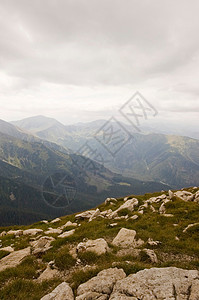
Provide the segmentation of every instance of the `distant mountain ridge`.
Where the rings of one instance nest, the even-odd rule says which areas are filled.
[[[100,203],[111,194],[118,197],[124,193],[129,194],[133,191],[138,194],[143,191],[148,192],[168,188],[166,185],[154,181],[147,182],[125,177],[119,174],[114,173],[98,163],[87,159],[87,163],[93,168],[83,168],[82,163],[84,163],[84,157],[70,152],[66,149],[59,145],[22,132],[12,125],[8,123],[6,128],[6,122],[1,122],[4,126],[0,127],[0,173],[1,178],[0,185],[0,224],[21,224],[36,221],[42,217],[53,217],[74,212],[93,207]],[[53,174],[57,177],[61,174],[65,174],[76,181],[77,191],[74,201],[65,207],[54,207],[45,202],[45,197],[42,190],[45,182]],[[53,187],[48,194],[49,199],[54,198],[57,194]],[[1,128],[3,128],[4,133],[1,132]],[[6,130],[10,135],[6,134]],[[59,195],[63,198],[63,194]],[[58,189],[58,193],[61,193]],[[9,197],[13,194],[13,197]]]
[[[23,129],[28,130],[32,126],[28,125],[35,122],[41,125],[41,130],[36,131],[38,136],[52,142],[54,142],[75,152],[77,152],[87,141],[95,149],[99,150],[103,157],[105,162],[105,166],[115,172],[124,174],[126,176],[130,176],[142,180],[149,180],[160,181],[175,188],[179,188],[185,186],[199,185],[199,140],[183,136],[178,136],[153,133],[139,133],[133,132],[131,126],[125,127],[134,138],[125,144],[113,159],[103,146],[101,146],[95,138],[95,134],[106,121],[100,120],[84,124],[78,124],[69,126],[65,126],[53,119],[39,116],[40,117],[31,118],[16,122],[15,125],[23,125]],[[43,130],[44,126],[47,129]]]

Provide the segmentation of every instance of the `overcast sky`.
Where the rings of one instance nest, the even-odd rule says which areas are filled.
[[[141,92],[144,96],[158,111],[157,118],[169,121],[176,119],[184,124],[198,126],[199,106],[199,0],[190,0],[72,0],[0,0],[0,118],[9,121],[40,114],[56,118],[66,124],[97,119],[108,119],[112,114],[116,116],[119,108],[137,91]]]

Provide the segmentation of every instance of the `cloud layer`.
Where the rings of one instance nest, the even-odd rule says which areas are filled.
[[[199,68],[199,20],[198,15],[199,1],[171,0],[164,1],[154,0],[75,0],[9,0],[5,1],[0,0],[0,117],[9,120],[40,113],[63,119],[66,115],[66,122],[72,122],[90,119],[93,111],[93,119],[98,115],[102,118],[104,113],[118,107],[137,90],[143,93],[160,111],[190,113],[199,112],[199,91],[198,86]],[[84,118],[81,117],[84,110]]]

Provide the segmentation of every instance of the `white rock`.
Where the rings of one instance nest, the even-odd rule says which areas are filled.
[[[93,240],[89,240],[85,242],[82,242],[77,245],[77,252],[82,252],[89,251],[94,252],[98,255],[100,255],[106,253],[109,249],[107,242],[102,238],[98,238],[100,239]]]
[[[154,250],[148,249],[143,249],[143,250],[147,255],[152,263],[158,263],[157,255],[155,254]]]
[[[51,269],[49,265],[47,267],[37,279],[37,281],[41,282],[45,280],[49,280],[55,278],[55,277],[59,277],[60,275],[59,271],[55,269]]]
[[[6,231],[4,231],[0,233],[0,237],[5,236],[7,234]]]
[[[105,200],[105,204],[107,204],[111,202],[112,202],[116,203],[117,201],[117,199],[113,198],[108,198]]]
[[[118,233],[117,235],[112,242],[113,245],[118,246],[125,248],[132,247],[136,247],[137,245],[136,238],[135,240],[136,235],[136,231],[135,230],[125,229],[127,228],[122,228]],[[140,242],[139,243],[140,245]]]
[[[151,246],[156,246],[162,243],[159,241],[154,241],[152,238],[148,238],[148,239],[147,243]]]
[[[166,210],[164,203],[162,203],[159,209],[159,213],[161,214],[165,214]]]
[[[42,233],[44,231],[41,229],[28,229],[23,231],[23,235],[35,235],[39,233]]]
[[[117,281],[126,277],[126,275],[122,269],[115,268],[111,268],[102,271],[98,273],[98,275],[92,278],[88,281],[87,282],[80,285],[77,290],[77,300],[88,299],[103,299],[98,297],[102,296],[109,296],[111,293],[113,289],[114,285]],[[98,298],[90,298],[88,297],[91,292],[97,293]],[[104,299],[108,299],[109,298],[104,298]]]
[[[68,227],[73,227],[71,226],[76,227],[79,225],[77,223],[73,223],[70,221],[68,221],[68,222],[60,227],[58,228],[63,229],[64,229]]]
[[[96,218],[100,215],[100,209],[99,211],[98,207],[89,219],[89,223],[90,222]]]
[[[19,236],[23,235],[23,230],[9,230],[7,233],[7,235],[11,234],[9,235]]]
[[[130,211],[131,213],[134,209],[134,207],[138,205],[138,200],[135,198],[131,199],[128,200],[115,211],[115,212],[119,213],[118,212],[124,209],[126,209]]]
[[[134,215],[129,218],[129,219],[134,220],[138,219],[138,215]]]
[[[56,223],[62,220],[59,218],[57,218],[53,220],[49,223]]]
[[[74,300],[74,296],[73,292],[68,283],[64,282],[63,282],[55,288],[51,293],[41,298],[40,300]]]
[[[195,226],[199,225],[199,223],[193,223],[195,224],[190,224],[183,230],[183,234],[184,233],[189,229]]]
[[[74,234],[75,230],[75,229],[68,231],[67,231],[57,236],[60,238],[65,238],[70,236]]]
[[[193,300],[197,300],[199,295],[198,296],[199,286],[199,272],[195,270],[184,270],[172,267],[167,268],[155,268],[147,269],[140,271],[135,274],[130,275],[124,279],[117,281],[114,287],[113,291],[111,295],[110,300],[127,299],[138,300],[136,299],[151,300],[164,300],[176,300],[174,299],[183,300],[188,299]],[[125,297],[128,295],[128,298]]]
[[[174,196],[174,193],[170,190],[168,191],[169,195],[169,199],[171,200]]]
[[[48,250],[52,247],[51,244],[51,242],[55,240],[53,237],[44,236],[42,237],[37,240],[30,243],[32,247],[32,254],[38,254],[43,253]]]
[[[76,215],[75,218],[78,219],[90,219],[92,216],[96,211],[97,210],[89,210],[87,211],[86,211]]]
[[[11,252],[14,252],[14,250],[11,246],[7,246],[7,247],[0,248],[0,250]]]
[[[47,235],[50,234],[61,234],[62,232],[62,230],[58,228],[49,228],[49,230],[45,231],[45,235],[46,233]]]
[[[22,262],[22,261],[26,256],[30,255],[30,247],[28,247],[26,248],[21,250],[15,251],[4,257],[0,260],[0,272],[8,268],[12,268],[15,267]]]

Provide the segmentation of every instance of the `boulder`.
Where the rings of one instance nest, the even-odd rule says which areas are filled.
[[[94,252],[98,255],[101,255],[107,252],[109,249],[107,242],[102,238],[98,238],[100,239],[92,240],[87,240],[89,241],[79,243],[76,248],[77,252],[84,252],[89,251]]]
[[[49,223],[56,223],[62,220],[59,218],[57,218],[53,220]]]
[[[159,213],[161,214],[165,214],[166,213],[166,209],[164,203],[162,203],[159,209]]]
[[[37,279],[37,281],[41,282],[45,280],[50,280],[54,278],[55,277],[59,277],[60,274],[58,270],[54,269],[50,269],[52,268],[48,265],[46,269],[43,272]]]
[[[68,222],[60,227],[59,228],[59,229],[63,229],[62,230],[68,227],[73,227],[71,226],[75,227],[79,225],[77,223],[73,223],[70,221],[68,221]]]
[[[58,228],[49,228],[46,232],[45,230],[45,234],[48,234],[46,235],[51,234],[61,234],[62,232],[62,230]]]
[[[173,194],[182,200],[187,201],[189,200],[187,198],[193,195],[191,192],[180,190],[182,191],[178,191]]]
[[[11,246],[7,246],[7,247],[0,248],[0,250],[6,251],[9,252],[14,252],[14,250]]]
[[[105,200],[105,204],[112,203],[110,202],[114,203],[112,202],[116,203],[117,201],[117,199],[113,198],[108,198]]]
[[[144,253],[146,253],[146,254],[149,258],[152,263],[158,263],[157,255],[155,254],[154,250],[148,249],[143,249]]]
[[[94,277],[85,283],[81,284],[78,288],[77,291],[77,295],[76,299],[78,300],[82,299],[108,299],[108,297],[111,293],[115,284],[117,281],[126,277],[126,275],[122,269],[114,268],[109,268],[111,269],[106,269],[98,273],[98,275]],[[104,298],[90,298],[90,295],[95,296],[102,297],[106,297]],[[95,293],[94,295],[90,294],[88,293]]]
[[[174,196],[174,193],[170,190],[168,191],[169,195],[169,199],[171,200]]]
[[[135,274],[130,275],[124,279],[117,281],[114,287],[113,291],[111,295],[110,300],[127,299],[132,299],[139,300],[137,299],[150,300],[165,300],[163,299],[174,300],[176,299],[183,300],[187,299],[192,300],[199,300],[199,272],[195,270],[185,270],[172,267],[167,268],[155,268],[147,269],[140,271]]]
[[[57,236],[60,238],[65,238],[70,236],[74,234],[75,230],[75,229],[68,231],[67,231]]]
[[[6,231],[4,231],[0,233],[0,237],[5,236],[7,234]]]
[[[90,219],[95,212],[97,211],[95,210],[88,210],[90,211],[86,211],[76,215],[75,218],[78,219],[84,219],[82,220],[86,219]]]
[[[44,231],[41,229],[28,229],[23,231],[23,235],[35,235],[39,233],[42,233]]]
[[[135,230],[125,229],[127,228],[122,228],[118,233],[117,235],[112,242],[113,245],[118,246],[125,248],[132,247],[137,247],[139,243],[139,246],[144,243],[142,240],[136,241],[135,236],[136,238],[136,232]]]
[[[14,235],[16,237],[23,235],[23,230],[9,230],[7,233],[7,235],[11,234],[9,235]]]
[[[89,223],[90,222],[94,219],[98,217],[100,214],[100,210],[97,208],[96,210],[89,219]]]
[[[50,293],[41,298],[41,300],[74,300],[74,295],[72,290],[68,283],[64,282],[63,282],[59,285]]]
[[[117,212],[117,213],[122,210],[125,209],[129,210],[131,213],[134,209],[134,207],[138,205],[138,200],[135,198],[131,199],[128,200],[118,208],[115,212]]]
[[[37,240],[30,243],[32,247],[32,254],[36,255],[37,254],[43,253],[50,249],[52,246],[51,247],[51,242],[55,240],[53,237],[44,236],[42,237]]]
[[[13,268],[20,264],[22,261],[26,256],[30,255],[30,247],[28,247],[26,248],[21,250],[15,251],[4,257],[0,260],[0,272],[8,268]]]

